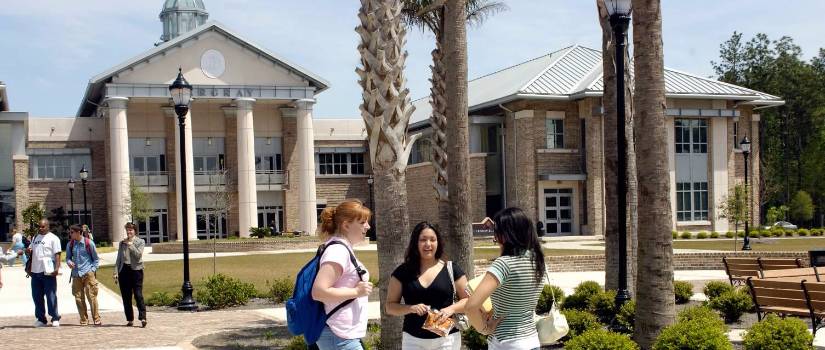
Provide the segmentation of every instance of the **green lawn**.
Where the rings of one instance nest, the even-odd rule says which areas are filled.
[[[751,246],[754,251],[805,251],[825,248],[825,237],[818,237],[814,238],[779,238],[751,239]],[[734,243],[733,239],[717,240],[674,240],[674,248],[679,249],[727,250],[733,250]],[[742,247],[742,238],[736,240],[737,249]]]
[[[224,257],[217,258],[217,271],[242,280],[253,283],[260,292],[267,289],[265,282],[284,277],[293,279],[302,266],[312,257],[314,253],[288,253],[286,254],[270,254]],[[173,294],[180,290],[182,278],[182,261],[177,261],[146,262],[144,276],[144,294],[147,298],[154,292],[162,291]],[[203,278],[212,274],[212,258],[190,259],[190,278],[196,289]],[[377,277],[378,265],[377,255],[375,251],[359,251],[358,257],[373,275]],[[118,286],[114,284],[112,277],[114,266],[107,266],[101,268],[98,274],[99,281],[112,290],[119,293]],[[551,256],[602,254],[600,251],[584,250],[544,249],[545,254]],[[474,259],[493,259],[499,255],[498,249],[492,248],[476,248],[474,252]]]

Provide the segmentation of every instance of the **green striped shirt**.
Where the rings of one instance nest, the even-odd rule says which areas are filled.
[[[495,315],[504,318],[495,330],[494,335],[499,342],[535,336],[536,330],[534,319],[535,308],[543,287],[542,283],[536,283],[534,277],[534,271],[530,253],[526,253],[520,256],[501,256],[494,261],[487,271],[497,278],[500,285],[492,294],[491,298]]]

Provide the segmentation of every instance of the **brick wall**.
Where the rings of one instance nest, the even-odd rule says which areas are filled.
[[[581,156],[579,152],[571,153],[554,153],[540,152],[536,154],[536,171],[538,175],[555,174],[583,174],[584,170],[581,165]]]
[[[167,167],[167,171],[169,175],[169,180],[167,198],[167,212],[168,218],[167,227],[169,239],[173,241],[178,239],[177,224],[178,219],[177,214],[178,203],[176,190],[177,166],[176,146],[175,138],[177,119],[170,116],[164,118],[165,128],[165,138],[166,136],[165,148]]]
[[[487,159],[486,154],[472,154],[469,159],[470,183],[469,182],[470,189],[471,211],[470,218],[472,222],[479,222],[486,216],[486,175]]]
[[[15,223],[18,228],[24,228],[22,211],[29,206],[30,202],[29,195],[29,161],[27,156],[13,159],[14,172],[15,204],[15,216],[16,220]]]
[[[316,177],[316,197],[319,203],[326,203],[327,206],[333,206],[337,205],[346,199],[360,199],[365,205],[369,206],[369,188],[366,177]]]
[[[441,228],[446,227],[446,220],[442,224],[439,214],[439,202],[436,198],[436,193],[433,187],[433,181],[436,175],[435,170],[430,162],[425,162],[408,166],[406,173],[406,180],[408,208],[409,222],[414,225],[422,221],[439,224]]]
[[[237,116],[234,114],[236,109],[231,109],[231,112],[226,114],[225,121],[225,165],[228,170],[226,182],[226,191],[235,195],[231,195],[227,227],[228,233],[234,235],[235,232],[239,232],[239,218],[238,185],[237,181],[238,177],[238,163],[237,140]]]
[[[299,198],[298,171],[299,164],[295,149],[297,145],[297,119],[293,117],[284,116],[282,120],[283,124],[283,165],[287,172],[289,177],[289,182],[285,187],[284,201],[285,231],[293,231],[298,229],[299,220],[298,213]]]

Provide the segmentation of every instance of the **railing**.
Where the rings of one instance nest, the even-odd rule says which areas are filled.
[[[288,172],[281,170],[256,170],[256,184],[260,186],[261,185],[269,186],[276,185],[288,185]]]
[[[166,171],[143,171],[141,172],[135,171],[131,173],[131,175],[133,180],[136,185],[142,187],[165,187],[169,186],[170,182],[170,174]]]
[[[194,181],[196,186],[220,186],[225,185],[225,178],[224,171],[220,170],[214,170],[210,171],[194,171]]]

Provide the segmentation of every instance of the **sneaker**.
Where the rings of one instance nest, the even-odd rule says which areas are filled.
[[[53,322],[52,320],[52,327],[59,327],[60,325],[59,321],[58,320],[54,320]]]
[[[140,320],[141,322],[141,327],[144,328],[147,326],[147,320],[143,319],[145,320]]]
[[[99,321],[94,321],[94,325],[97,326],[102,326],[102,324],[103,326],[102,321],[98,320]]]
[[[133,326],[133,322],[132,321],[128,321],[125,326],[127,327],[131,327]]]
[[[41,328],[47,326],[47,324],[38,320],[38,321],[35,322],[34,325],[35,328]]]

